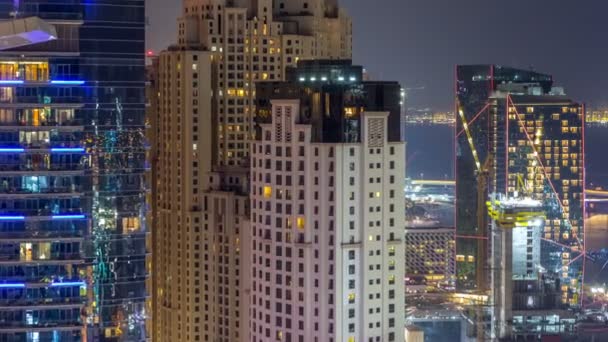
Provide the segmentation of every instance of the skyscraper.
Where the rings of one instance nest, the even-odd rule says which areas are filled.
[[[296,65],[299,60],[317,58],[351,58],[351,21],[333,1],[205,0],[185,0],[183,14],[178,23],[179,31],[177,44],[159,55],[159,86],[158,155],[154,168],[158,175],[154,199],[158,208],[155,218],[155,250],[159,252],[155,259],[154,330],[155,338],[164,341],[249,341],[249,251],[249,144],[254,135],[256,83],[285,80],[285,67]]]
[[[352,31],[350,19],[332,0],[297,0],[283,1],[261,0],[184,0],[184,13],[179,22],[179,44],[185,46],[200,46],[214,53],[217,70],[213,85],[217,99],[217,106],[214,110],[214,163],[220,166],[246,166],[248,151],[247,143],[253,133],[255,83],[262,81],[278,81],[284,79],[286,66],[295,66],[300,59],[326,58],[331,59],[350,59],[352,55],[351,42]]]
[[[145,179],[146,167],[144,75],[144,2],[66,0],[60,4],[54,1],[2,0],[0,4],[1,19],[38,17],[44,32],[54,32],[53,37],[43,42],[31,40],[19,47],[2,51],[0,55],[0,185],[0,228],[2,259],[0,263],[0,340],[13,341],[146,341],[146,281],[147,273]]]
[[[490,191],[513,197],[524,194],[543,202],[547,219],[542,232],[541,265],[550,274],[562,280],[562,301],[570,305],[580,305],[582,285],[582,261],[579,257],[584,250],[583,212],[584,200],[584,107],[565,96],[562,89],[556,87],[547,93],[538,84],[520,85],[500,85],[490,100],[490,137],[489,141],[492,158],[490,169]],[[528,261],[527,273],[535,273],[538,266],[531,257]]]
[[[582,276],[582,268],[579,256],[584,247],[583,221],[584,157],[583,134],[584,128],[583,107],[567,98],[561,88],[554,87],[550,76],[532,72],[494,66],[459,66],[457,70],[457,84],[456,171],[457,279],[459,287],[466,289],[489,290],[484,284],[489,284],[489,224],[483,203],[490,193],[501,193],[512,198],[524,194],[544,203],[547,218],[542,235],[540,266],[530,262],[529,269],[541,267],[562,279],[563,302],[573,305],[579,304]]]
[[[349,341],[364,340],[402,341],[404,337],[404,194],[404,143],[400,142],[399,107],[400,86],[396,83],[361,82],[361,69],[344,62],[314,62],[303,62],[287,76],[290,81],[258,85],[258,96],[265,101],[258,108],[261,115],[256,142],[252,146],[251,187],[251,227],[252,233],[251,342],[259,342],[273,339],[288,341]],[[393,119],[398,124],[390,126]]]
[[[456,67],[455,89],[456,93],[456,145],[456,173],[456,222],[457,288],[469,290],[488,290],[489,279],[488,251],[488,225],[485,204],[488,192],[488,179],[487,164],[491,155],[490,146],[488,146],[490,117],[488,100],[500,84],[521,84],[532,83],[537,84],[546,92],[550,91],[553,83],[551,76],[539,73],[494,65],[465,65]]]

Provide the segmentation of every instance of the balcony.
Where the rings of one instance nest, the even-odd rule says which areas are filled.
[[[78,132],[84,130],[84,126],[82,120],[66,120],[62,121],[48,120],[41,120],[37,122],[34,122],[30,120],[19,120],[21,121],[1,122],[0,127],[0,131],[7,131],[11,132],[20,131],[45,131],[54,130],[68,132]]]
[[[43,189],[40,191],[35,192],[28,189],[22,189],[12,188],[10,189],[0,189],[0,200],[7,199],[30,199],[53,198],[63,199],[68,198],[77,198],[83,196],[85,193],[78,191],[74,188],[59,188]]]
[[[75,176],[84,174],[88,167],[82,164],[56,165],[46,165],[42,163],[38,165],[10,164],[0,164],[0,176],[68,176],[73,175]]]
[[[45,298],[40,298],[39,300],[31,299],[11,299],[13,300],[6,299],[0,300],[0,311],[10,311],[33,310],[67,309],[77,309],[85,305],[86,302],[84,298],[66,298],[62,299],[58,298],[54,300]]]
[[[65,331],[75,331],[80,330],[84,328],[84,324],[77,322],[46,322],[41,325],[26,325],[22,322],[16,322],[6,321],[1,323],[0,328],[0,333],[10,333],[33,332],[42,332]]]
[[[60,108],[79,108],[83,106],[83,97],[67,96],[62,97],[60,96],[56,96],[52,98],[53,102],[52,103],[48,97],[40,96],[16,96],[9,100],[0,101],[0,108],[37,108],[41,107]]]
[[[38,265],[61,264],[59,265],[75,264],[79,264],[84,263],[84,259],[81,253],[52,253],[48,259],[33,259],[25,258],[25,256],[17,254],[11,255],[0,255],[0,265],[4,266],[13,265],[25,265],[29,264]]]

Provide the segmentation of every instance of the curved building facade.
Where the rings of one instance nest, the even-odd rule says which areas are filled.
[[[37,17],[53,28],[57,35],[47,41],[0,51],[0,341],[141,341],[146,339],[146,282],[147,272],[146,186],[145,181],[147,148],[145,140],[144,0],[16,0],[0,0],[0,21]],[[26,33],[35,36],[37,31]]]

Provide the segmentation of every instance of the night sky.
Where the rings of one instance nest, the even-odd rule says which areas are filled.
[[[404,87],[426,87],[410,93],[410,106],[422,107],[427,106],[437,110],[450,110],[453,106],[453,72],[455,64],[492,63],[528,68],[554,75],[557,85],[565,87],[571,97],[592,107],[608,104],[608,1],[601,0],[341,0],[342,4],[353,18],[354,28],[354,63],[362,64],[375,79],[400,81]],[[181,0],[147,0],[150,25],[148,32],[148,47],[158,52],[176,40],[176,18],[181,10]]]

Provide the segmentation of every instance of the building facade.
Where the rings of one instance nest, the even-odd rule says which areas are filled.
[[[246,196],[247,177],[231,177],[224,180],[212,172],[212,74],[213,55],[207,51],[175,47],[160,54],[158,80],[160,86],[158,127],[156,143],[157,157],[155,164],[156,181],[155,252],[155,298],[154,337],[160,341],[240,341],[247,328],[247,295],[247,270],[240,266],[248,261],[242,259],[242,241],[246,241],[248,214],[248,200]]]
[[[455,113],[456,159],[455,167],[456,187],[456,231],[457,269],[457,288],[465,290],[488,291],[489,277],[487,260],[488,248],[488,224],[485,203],[488,193],[488,168],[492,155],[488,144],[490,131],[489,99],[500,84],[536,84],[545,92],[550,92],[553,82],[551,76],[539,73],[494,65],[462,65],[456,67],[455,89],[456,93]]]
[[[326,0],[297,1],[247,0],[185,0],[183,14],[179,22],[178,45],[199,45],[213,53],[217,64],[217,73],[213,82],[215,95],[218,99],[214,114],[217,118],[213,128],[214,136],[214,162],[219,166],[247,166],[248,142],[252,137],[255,113],[256,83],[263,81],[277,81],[285,79],[285,71],[288,66],[295,66],[299,60],[320,58],[333,59],[350,59],[352,55],[352,29],[350,19],[338,6],[336,1]]]
[[[301,124],[302,110],[299,99],[271,101],[271,121],[261,124],[259,139],[252,145],[251,192],[252,268],[250,341],[257,342],[273,339],[285,341],[365,341],[369,340],[402,341],[404,337],[404,243],[402,239],[405,219],[402,176],[404,172],[403,143],[388,140],[388,112],[360,112],[360,141],[342,142],[325,142],[314,137],[314,124]]]
[[[419,227],[421,228],[407,228],[405,232],[406,249],[405,262],[405,267],[406,277],[413,279],[417,279],[424,278],[425,284],[454,284],[455,269],[454,228],[429,227],[429,228]]]
[[[148,314],[146,307],[147,239],[145,110],[144,33],[144,1],[92,1],[68,0],[60,4],[53,1],[4,1],[0,2],[1,19],[37,17],[56,35],[46,41],[22,46],[0,52],[0,212],[1,261],[0,266],[0,341],[143,341],[147,339],[145,325]]]
[[[158,157],[154,169],[158,173],[155,197],[158,208],[154,228],[157,256],[155,263],[155,302],[154,335],[158,341],[249,341],[249,246],[249,143],[254,135],[256,83],[284,80],[286,67],[296,65],[299,60],[317,58],[351,58],[351,21],[333,1],[317,1],[185,0],[182,16],[178,21],[178,44],[162,53],[159,62],[159,104]]]
[[[491,191],[504,193],[511,197],[524,194],[544,203],[544,209],[547,217],[540,237],[542,241],[541,265],[549,273],[561,279],[562,283],[562,301],[570,305],[579,305],[581,299],[582,283],[582,261],[575,260],[584,250],[584,181],[585,177],[584,156],[584,107],[563,95],[557,89],[548,94],[535,86],[524,88],[512,85],[498,86],[498,91],[490,98],[490,148],[494,156],[491,168]],[[528,269],[527,273],[537,272],[533,269]]]

